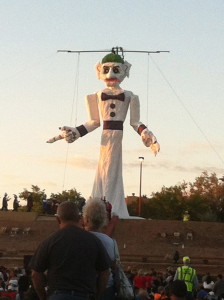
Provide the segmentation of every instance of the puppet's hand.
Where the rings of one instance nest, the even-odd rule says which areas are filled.
[[[156,155],[157,155],[160,150],[160,146],[158,142],[157,141],[155,142],[152,144],[151,143],[150,149],[156,157]]]
[[[78,139],[80,136],[80,135],[76,128],[65,126],[61,127],[58,128],[63,132],[61,134],[52,138],[47,141],[47,143],[53,143],[59,140],[64,139],[69,143],[71,143]]]
[[[47,143],[53,143],[59,140],[63,139],[62,135],[57,135],[59,136],[56,136],[48,140]]]
[[[155,154],[153,155],[157,155],[157,153],[158,153],[160,149],[160,145],[158,143],[156,138],[151,131],[149,131],[146,127],[142,132],[141,134],[142,140],[146,147],[150,147],[151,151]]]
[[[64,126],[58,129],[61,129],[62,133],[61,135],[63,139],[64,138],[68,143],[71,143],[78,139],[80,136],[80,135],[77,129],[74,127],[73,127]]]

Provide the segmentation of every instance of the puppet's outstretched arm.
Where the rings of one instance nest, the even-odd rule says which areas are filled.
[[[141,137],[143,142],[146,147],[150,147],[150,149],[154,154],[156,156],[160,150],[160,146],[156,138],[152,132],[148,130],[148,129],[144,124],[140,122],[140,105],[138,96],[132,94],[131,96],[130,105],[130,124],[134,129],[134,130],[138,132]]]
[[[79,132],[76,127],[63,126],[58,128],[62,131],[59,135],[52,138],[47,141],[47,143],[53,143],[59,140],[64,139],[69,143],[71,143],[78,139],[81,136]]]
[[[62,131],[60,135],[54,137],[48,140],[47,143],[53,143],[59,140],[64,139],[69,143],[71,143],[78,139],[78,138],[83,136],[99,127],[100,125],[100,121],[98,108],[97,95],[94,94],[86,96],[86,105],[88,113],[88,121],[82,125],[77,127],[73,127],[65,126],[58,128]]]

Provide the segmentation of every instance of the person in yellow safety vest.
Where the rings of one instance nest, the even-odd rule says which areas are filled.
[[[198,279],[196,274],[196,270],[189,266],[190,262],[190,258],[188,256],[184,256],[186,257],[183,257],[183,266],[177,268],[174,278],[174,280],[182,280],[185,282],[187,289],[187,295],[186,300],[192,300],[194,297],[194,293],[197,291],[198,287]]]
[[[190,216],[188,212],[189,211],[185,211],[183,217],[183,221],[186,222],[190,220]]]

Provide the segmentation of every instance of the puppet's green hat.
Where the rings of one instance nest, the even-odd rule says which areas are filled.
[[[121,64],[125,63],[124,62],[123,58],[118,54],[112,53],[108,54],[102,59],[102,62],[103,64],[109,62],[123,63]]]

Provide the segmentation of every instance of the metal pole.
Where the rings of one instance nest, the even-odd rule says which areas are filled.
[[[139,194],[138,209],[138,215],[140,218],[141,214],[141,209],[142,201],[141,196],[142,180],[142,163],[144,159],[144,157],[139,157],[140,163],[140,183]]]

